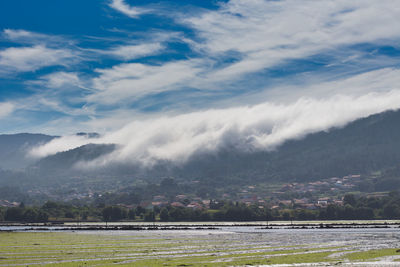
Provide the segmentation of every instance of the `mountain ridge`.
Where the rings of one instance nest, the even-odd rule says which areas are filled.
[[[252,182],[281,181],[306,181],[357,173],[367,174],[376,171],[395,169],[400,163],[400,110],[388,111],[356,120],[342,127],[334,127],[326,131],[310,134],[300,139],[287,141],[274,151],[242,151],[229,147],[225,147],[218,151],[211,153],[195,154],[184,164],[178,165],[168,161],[158,162],[149,169],[134,163],[124,163],[98,168],[92,171],[81,171],[71,168],[80,161],[90,161],[113,152],[118,147],[114,144],[91,144],[46,157],[32,164],[26,175],[47,176],[57,179],[58,177],[79,176],[104,176],[108,179],[118,179],[122,177],[130,177],[134,180],[139,177],[150,180],[159,180],[164,177],[174,177],[185,180],[199,180],[213,184],[223,184],[228,182],[239,183],[243,181]],[[0,146],[2,143],[1,138],[5,136],[0,135]],[[50,136],[46,139],[55,138]]]

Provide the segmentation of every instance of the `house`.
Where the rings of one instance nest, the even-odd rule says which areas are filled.
[[[304,208],[311,210],[313,210],[317,209],[317,206],[313,204],[309,203],[311,204],[306,204],[305,203]]]
[[[194,202],[193,202],[189,204],[185,207],[190,208],[195,210],[199,210],[203,209],[202,205],[198,203]]]
[[[301,207],[305,207],[308,203],[309,202],[308,199],[302,198],[304,199],[294,199],[293,201],[294,205]]]
[[[146,209],[152,209],[153,207],[152,203],[147,201],[143,201],[141,202],[140,202],[139,206],[140,206]]]
[[[168,205],[168,202],[164,201],[155,201],[151,203],[153,205],[151,206],[158,207],[163,207]]]
[[[11,202],[7,200],[0,200],[0,206],[3,207],[17,207],[21,204],[20,203],[16,202]]]
[[[339,206],[343,206],[343,201],[341,200],[334,200],[333,203]]]
[[[209,205],[211,201],[209,200],[204,200],[201,202],[205,205]]]
[[[279,204],[287,206],[289,206],[293,203],[292,202],[291,200],[283,200],[279,201]]]
[[[172,202],[170,205],[173,207],[185,207],[185,205],[180,202]]]
[[[167,198],[163,195],[156,195],[158,196],[154,196],[153,199],[155,201],[161,201],[166,199]]]

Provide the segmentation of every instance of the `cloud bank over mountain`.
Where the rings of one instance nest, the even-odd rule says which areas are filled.
[[[333,127],[340,127],[353,120],[390,109],[397,109],[400,98],[400,90],[381,93],[370,93],[366,95],[355,97],[340,95],[327,99],[320,99],[302,98],[293,103],[284,105],[280,104],[265,103],[252,106],[246,106],[223,109],[215,109],[172,116],[166,116],[145,120],[135,121],[118,130],[95,139],[77,136],[68,136],[55,139],[44,145],[33,149],[31,155],[41,157],[72,149],[89,143],[106,144],[110,143],[120,145],[115,152],[88,164],[93,166],[111,163],[138,163],[146,165],[151,165],[161,160],[166,160],[178,164],[183,163],[194,154],[204,152],[215,152],[222,148],[233,147],[244,151],[265,150],[269,151],[275,149],[287,140],[302,138],[307,134],[327,130]]]
[[[37,132],[65,136],[30,151],[34,157],[43,157],[91,143],[118,144],[118,150],[90,164],[100,165],[112,162],[136,162],[146,165],[162,160],[184,162],[196,153],[217,151],[223,146],[233,146],[243,150],[273,150],[287,140],[301,138],[306,134],[341,126],[355,119],[386,110],[399,108],[400,80],[400,8],[396,0],[329,0],[313,1],[301,0],[161,1],[104,0],[96,2],[66,1],[56,7],[49,4],[47,11],[26,0],[26,6],[38,15],[33,26],[28,19],[14,19],[20,7],[12,3],[0,3],[1,36],[0,43],[0,131],[11,133],[22,131]],[[71,134],[82,131],[99,132],[102,137],[94,139]],[[66,24],[61,18],[68,15],[68,10],[76,10],[76,16]]]

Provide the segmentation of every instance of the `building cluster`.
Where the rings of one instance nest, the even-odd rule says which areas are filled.
[[[306,183],[292,183],[284,184],[280,190],[274,193],[279,194],[283,194],[288,191],[300,193],[305,193],[309,192],[310,193],[327,192],[331,191],[332,192],[340,190],[350,190],[357,186],[361,181],[361,175],[350,175],[342,177],[343,178],[334,177],[322,180],[323,181],[317,181]]]
[[[222,194],[217,198],[226,201],[237,202],[242,203],[248,206],[254,205],[262,208],[266,207],[271,209],[292,208],[317,209],[326,206],[330,204],[343,205],[342,197],[344,192],[348,192],[355,188],[362,180],[360,175],[354,174],[341,177],[336,177],[305,183],[300,183],[296,182],[290,183],[286,183],[267,193],[253,185],[248,185],[240,189],[236,192]],[[179,194],[173,197],[164,195],[156,195],[146,201],[142,201],[138,204],[134,205],[119,204],[130,208],[140,206],[147,209],[156,207],[160,208],[168,206],[190,208],[195,210],[210,209],[211,200],[208,198],[205,199],[194,195]],[[86,199],[91,199],[96,195],[93,191],[89,190],[85,193],[77,189],[75,190],[69,190],[70,194],[62,196],[63,201]],[[0,206],[7,207],[19,206],[19,203],[5,200],[0,200]],[[31,191],[30,194],[46,194],[46,192]],[[59,199],[60,195],[54,195],[54,199]],[[47,192],[47,197],[51,197],[51,193]]]
[[[14,202],[6,200],[0,200],[0,207],[17,207],[21,204],[18,202]]]

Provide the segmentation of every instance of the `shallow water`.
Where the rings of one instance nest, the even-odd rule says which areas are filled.
[[[152,265],[157,266],[167,262],[174,267],[180,264],[199,266],[213,266],[283,264],[290,266],[297,263],[301,266],[325,266],[351,264],[360,264],[354,266],[400,266],[400,252],[395,251],[400,247],[400,228],[359,228],[329,229],[325,228],[309,229],[288,229],[287,225],[273,229],[266,229],[259,225],[243,225],[215,224],[216,229],[195,229],[200,225],[192,225],[186,229],[179,229],[175,223],[172,230],[102,230],[76,231],[66,230],[61,226],[47,227],[51,230],[41,232],[42,226],[1,226],[0,230],[12,230],[17,232],[0,232],[0,266],[12,266],[37,264],[44,265],[48,264],[52,266],[57,263],[62,266],[79,262],[86,262],[90,265],[124,264],[142,266]],[[356,253],[362,253],[367,251],[369,253],[356,259],[350,257]]]

